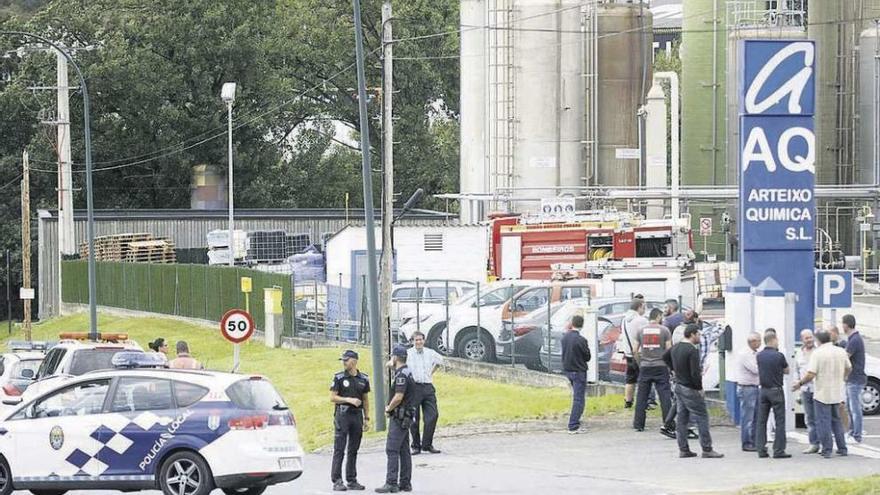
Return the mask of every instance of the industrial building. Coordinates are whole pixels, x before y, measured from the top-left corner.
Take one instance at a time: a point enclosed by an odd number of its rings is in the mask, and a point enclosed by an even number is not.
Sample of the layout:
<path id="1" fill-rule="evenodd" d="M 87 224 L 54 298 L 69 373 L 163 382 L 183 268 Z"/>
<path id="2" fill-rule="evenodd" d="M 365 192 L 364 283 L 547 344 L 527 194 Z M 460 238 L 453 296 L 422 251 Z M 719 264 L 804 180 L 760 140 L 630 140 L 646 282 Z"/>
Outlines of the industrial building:
<path id="1" fill-rule="evenodd" d="M 659 201 L 666 216 L 679 209 L 691 218 L 693 228 L 701 218 L 710 218 L 715 228 L 705 241 L 706 254 L 734 261 L 738 250 L 736 197 L 739 174 L 737 61 L 740 41 L 747 38 L 806 39 L 816 40 L 818 67 L 816 126 L 817 239 L 838 258 L 863 256 L 876 250 L 878 184 L 880 71 L 878 43 L 880 0 L 827 1 L 809 0 L 461 0 L 461 191 L 447 195 L 461 201 L 461 219 L 466 222 L 485 220 L 490 212 L 535 213 L 543 200 L 560 196 L 576 197 L 579 210 L 611 207 L 644 214 Z M 651 52 L 670 45 L 670 36 L 680 36 L 680 99 L 669 108 L 670 115 L 680 109 L 681 120 L 670 125 L 681 132 L 680 140 L 671 139 L 666 160 L 647 149 L 651 142 L 666 141 L 666 130 L 647 125 L 649 95 L 669 101 L 671 89 L 667 80 L 654 79 Z M 680 149 L 680 199 L 672 208 L 672 184 L 651 182 L 652 165 L 665 166 L 670 177 L 679 175 L 675 158 Z"/>
<path id="2" fill-rule="evenodd" d="M 228 212 L 224 210 L 96 210 L 95 215 L 95 236 L 128 233 L 148 233 L 171 240 L 178 250 L 199 249 L 207 250 L 207 237 L 209 232 L 227 228 Z M 349 225 L 362 225 L 363 209 L 242 209 L 235 211 L 235 229 L 254 231 L 278 230 L 290 233 L 309 234 L 312 243 L 321 245 L 326 239 Z M 38 278 L 37 282 L 38 316 L 42 319 L 59 314 L 60 283 L 59 271 L 58 223 L 57 212 L 53 210 L 39 210 L 37 235 L 38 249 Z M 411 210 L 397 224 L 403 228 L 414 222 L 420 225 L 442 225 L 458 222 L 456 218 L 445 213 L 423 210 Z M 74 217 L 76 245 L 86 241 L 86 212 L 77 210 Z"/>

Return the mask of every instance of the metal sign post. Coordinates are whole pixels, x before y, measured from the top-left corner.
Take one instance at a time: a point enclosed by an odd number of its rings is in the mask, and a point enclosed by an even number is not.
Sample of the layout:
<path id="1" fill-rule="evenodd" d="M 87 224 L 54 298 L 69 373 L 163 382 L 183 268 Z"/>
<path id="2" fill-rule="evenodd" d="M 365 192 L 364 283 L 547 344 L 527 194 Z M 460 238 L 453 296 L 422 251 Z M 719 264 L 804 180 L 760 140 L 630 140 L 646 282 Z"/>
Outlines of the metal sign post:
<path id="1" fill-rule="evenodd" d="M 226 313 L 221 320 L 220 327 L 222 336 L 230 342 L 234 344 L 233 365 L 232 372 L 237 372 L 240 365 L 240 344 L 246 341 L 252 336 L 255 329 L 254 321 L 249 312 L 243 311 L 239 309 L 233 309 Z"/>

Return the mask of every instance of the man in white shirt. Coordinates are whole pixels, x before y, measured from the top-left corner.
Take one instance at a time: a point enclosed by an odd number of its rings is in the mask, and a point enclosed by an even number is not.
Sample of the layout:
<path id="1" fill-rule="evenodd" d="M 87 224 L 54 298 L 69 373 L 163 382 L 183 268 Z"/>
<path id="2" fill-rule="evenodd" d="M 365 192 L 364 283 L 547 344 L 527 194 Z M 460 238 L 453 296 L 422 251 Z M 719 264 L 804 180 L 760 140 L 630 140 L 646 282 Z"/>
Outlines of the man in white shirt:
<path id="1" fill-rule="evenodd" d="M 623 352 L 627 365 L 625 385 L 625 407 L 629 408 L 633 407 L 636 384 L 638 383 L 639 368 L 634 359 L 635 336 L 650 323 L 644 315 L 645 311 L 645 303 L 643 299 L 633 298 L 630 308 L 625 315 L 621 324 L 621 331 L 617 345 L 617 349 Z"/>
<path id="2" fill-rule="evenodd" d="M 416 455 L 422 452 L 437 454 L 441 452 L 433 446 L 433 438 L 439 416 L 436 393 L 433 383 L 433 375 L 437 368 L 443 364 L 443 358 L 434 350 L 425 347 L 425 335 L 419 331 L 415 331 L 412 336 L 414 346 L 407 351 L 407 363 L 416 384 L 416 399 L 414 403 L 416 414 L 411 426 L 412 442 L 412 455 Z M 424 420 L 424 433 L 420 436 L 420 415 Z"/>
<path id="3" fill-rule="evenodd" d="M 737 368 L 738 372 L 737 383 L 737 396 L 740 408 L 741 444 L 742 451 L 754 453 L 757 449 L 755 445 L 755 423 L 759 392 L 759 375 L 756 357 L 761 344 L 761 336 L 756 332 L 751 332 L 747 339 L 748 347 L 742 350 L 737 356 Z"/>
<path id="4" fill-rule="evenodd" d="M 843 456 L 847 455 L 847 449 L 844 432 L 839 413 L 839 404 L 844 401 L 844 383 L 852 368 L 845 350 L 833 344 L 830 333 L 822 331 L 816 334 L 815 338 L 821 345 L 812 353 L 805 377 L 801 379 L 793 386 L 793 390 L 797 391 L 804 385 L 815 380 L 813 397 L 816 420 L 817 437 L 821 445 L 823 458 L 831 458 L 833 450 L 833 441 L 836 441 L 838 454 Z"/>
<path id="5" fill-rule="evenodd" d="M 820 449 L 815 420 L 814 387 L 814 383 L 807 383 L 800 388 L 801 392 L 801 400 L 804 410 L 805 420 L 808 430 L 808 435 L 810 446 L 802 453 L 809 454 L 818 453 Z M 801 338 L 802 346 L 797 350 L 795 358 L 795 368 L 796 372 L 795 379 L 800 380 L 806 377 L 812 352 L 816 349 L 812 330 L 808 329 L 804 329 L 801 333 Z"/>

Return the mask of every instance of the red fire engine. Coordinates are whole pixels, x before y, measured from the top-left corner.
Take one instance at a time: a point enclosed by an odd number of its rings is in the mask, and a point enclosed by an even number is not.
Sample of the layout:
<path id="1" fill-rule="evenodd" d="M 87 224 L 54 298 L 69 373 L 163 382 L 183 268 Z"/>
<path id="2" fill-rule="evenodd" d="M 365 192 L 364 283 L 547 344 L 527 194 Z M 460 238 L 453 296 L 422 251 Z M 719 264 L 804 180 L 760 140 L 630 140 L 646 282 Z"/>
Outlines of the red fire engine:
<path id="1" fill-rule="evenodd" d="M 545 280 L 553 278 L 556 271 L 552 265 L 560 264 L 578 266 L 571 275 L 580 278 L 590 277 L 589 262 L 603 263 L 612 260 L 630 260 L 657 261 L 674 259 L 692 261 L 694 257 L 689 218 L 647 220 L 638 215 L 610 210 L 579 213 L 565 220 L 548 221 L 539 217 L 523 216 L 515 214 L 491 214 L 490 275 L 500 279 L 530 279 Z"/>

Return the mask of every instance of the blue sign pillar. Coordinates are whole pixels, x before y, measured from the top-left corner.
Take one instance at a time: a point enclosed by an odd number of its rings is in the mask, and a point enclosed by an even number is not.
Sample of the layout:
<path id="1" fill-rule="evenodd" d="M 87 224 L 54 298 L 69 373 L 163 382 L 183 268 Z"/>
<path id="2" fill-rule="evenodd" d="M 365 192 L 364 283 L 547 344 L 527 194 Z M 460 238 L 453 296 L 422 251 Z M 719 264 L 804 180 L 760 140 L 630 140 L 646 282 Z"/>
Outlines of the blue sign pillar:
<path id="1" fill-rule="evenodd" d="M 814 293 L 815 169 L 816 147 L 814 130 L 815 90 L 815 46 L 812 41 L 768 40 L 744 40 L 739 51 L 740 103 L 740 193 L 739 216 L 741 274 L 754 286 L 770 277 L 785 291 L 797 294 L 795 321 L 797 330 L 814 327 Z"/>

